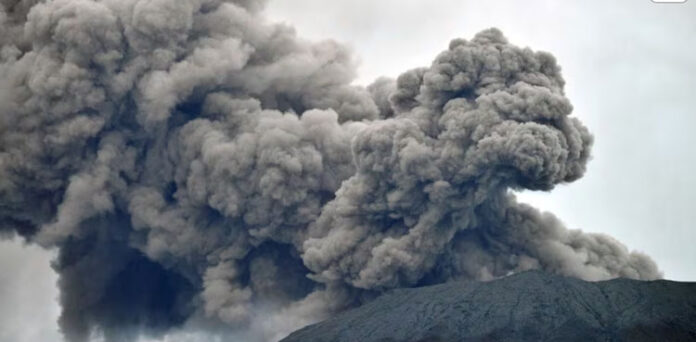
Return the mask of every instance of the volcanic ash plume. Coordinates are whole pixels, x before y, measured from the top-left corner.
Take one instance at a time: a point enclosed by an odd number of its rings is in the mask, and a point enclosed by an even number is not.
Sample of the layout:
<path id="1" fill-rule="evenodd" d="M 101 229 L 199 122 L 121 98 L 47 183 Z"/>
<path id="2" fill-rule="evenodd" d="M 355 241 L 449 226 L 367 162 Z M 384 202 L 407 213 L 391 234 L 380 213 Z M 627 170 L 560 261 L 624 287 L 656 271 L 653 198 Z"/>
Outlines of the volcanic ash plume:
<path id="1" fill-rule="evenodd" d="M 141 334 L 160 336 L 176 329 L 196 329 L 241 335 L 247 340 L 269 341 L 294 328 L 364 302 L 391 288 L 422 285 L 457 279 L 489 279 L 532 268 L 588 279 L 623 277 L 650 279 L 661 276 L 653 261 L 606 236 L 565 229 L 555 217 L 516 202 L 511 190 L 547 190 L 583 176 L 593 138 L 578 120 L 569 116 L 573 108 L 564 94 L 560 70 L 551 54 L 511 46 L 497 29 L 484 30 L 469 41 L 458 38 L 427 67 L 407 71 L 396 80 L 382 78 L 366 88 L 350 85 L 356 73 L 350 51 L 333 41 L 314 43 L 297 38 L 291 27 L 268 23 L 262 14 L 263 1 L 181 0 L 0 0 L 0 231 L 59 251 L 53 266 L 60 278 L 61 328 L 68 341 L 85 341 L 100 335 L 108 341 L 132 340 Z"/>

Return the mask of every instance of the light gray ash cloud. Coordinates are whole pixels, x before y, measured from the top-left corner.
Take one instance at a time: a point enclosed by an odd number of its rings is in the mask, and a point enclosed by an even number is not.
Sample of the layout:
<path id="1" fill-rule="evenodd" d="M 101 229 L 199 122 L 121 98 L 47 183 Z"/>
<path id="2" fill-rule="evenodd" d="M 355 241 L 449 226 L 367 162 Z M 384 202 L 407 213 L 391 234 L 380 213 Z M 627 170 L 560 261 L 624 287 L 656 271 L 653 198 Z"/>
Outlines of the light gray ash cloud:
<path id="1" fill-rule="evenodd" d="M 263 1 L 181 0 L 103 0 L 1 1 L 0 10 L 0 228 L 6 235 L 19 234 L 30 242 L 59 250 L 53 266 L 58 273 L 62 309 L 60 326 L 68 341 L 84 341 L 101 334 L 109 341 L 128 340 L 139 334 L 158 336 L 178 327 L 240 333 L 248 339 L 271 340 L 299 326 L 361 303 L 390 288 L 436 283 L 456 279 L 489 279 L 532 268 L 588 279 L 623 277 L 650 279 L 661 276 L 652 259 L 628 249 L 609 237 L 566 229 L 555 217 L 516 202 L 510 190 L 547 190 L 583 176 L 593 137 L 573 116 L 558 65 L 552 55 L 512 46 L 497 29 L 483 31 L 470 40 L 456 39 L 430 66 L 405 72 L 396 80 L 381 78 L 367 88 L 354 86 L 355 64 L 349 50 L 334 41 L 310 42 L 297 37 L 291 27 L 268 22 L 263 15 Z"/>

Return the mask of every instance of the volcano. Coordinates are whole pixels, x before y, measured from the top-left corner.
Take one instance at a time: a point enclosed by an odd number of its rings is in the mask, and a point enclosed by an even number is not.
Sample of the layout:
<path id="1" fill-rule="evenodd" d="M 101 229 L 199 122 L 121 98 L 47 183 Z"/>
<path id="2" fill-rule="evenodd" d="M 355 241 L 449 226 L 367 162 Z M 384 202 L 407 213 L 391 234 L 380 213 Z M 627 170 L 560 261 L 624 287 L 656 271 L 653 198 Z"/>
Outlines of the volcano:
<path id="1" fill-rule="evenodd" d="M 619 279 L 597 282 L 589 282 L 538 271 L 529 271 L 487 282 L 451 282 L 439 285 L 408 289 L 397 289 L 387 293 L 370 303 L 292 333 L 280 342 L 338 342 L 359 341 L 368 342 L 501 341 L 696 341 L 696 283 L 678 282 L 664 280 L 646 281 Z"/>

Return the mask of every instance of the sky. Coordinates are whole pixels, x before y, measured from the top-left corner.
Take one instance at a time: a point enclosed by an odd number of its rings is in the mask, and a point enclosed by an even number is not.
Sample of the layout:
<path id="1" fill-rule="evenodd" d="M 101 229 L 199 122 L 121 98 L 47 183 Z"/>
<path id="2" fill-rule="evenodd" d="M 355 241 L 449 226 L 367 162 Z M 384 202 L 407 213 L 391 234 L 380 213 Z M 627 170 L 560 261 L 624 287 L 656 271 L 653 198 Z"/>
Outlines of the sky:
<path id="1" fill-rule="evenodd" d="M 696 144 L 696 13 L 696 0 L 680 4 L 656 4 L 646 0 L 597 1 L 505 0 L 468 1 L 464 0 L 332 0 L 277 0 L 270 2 L 266 12 L 269 17 L 295 26 L 300 36 L 314 40 L 332 38 L 349 45 L 361 61 L 356 83 L 366 85 L 379 76 L 393 77 L 410 68 L 429 65 L 435 55 L 446 48 L 449 40 L 457 37 L 470 38 L 477 32 L 489 27 L 499 27 L 513 44 L 551 52 L 557 57 L 567 83 L 566 91 L 575 108 L 574 114 L 595 134 L 594 156 L 585 177 L 571 184 L 560 186 L 548 193 L 528 192 L 520 194 L 522 200 L 554 213 L 569 227 L 611 235 L 629 247 L 651 255 L 669 280 L 696 281 L 696 229 L 692 228 L 696 218 L 696 154 L 692 149 Z M 52 253 L 14 241 L 2 241 L 0 245 L 0 301 L 4 310 L 0 310 L 0 341 L 30 342 L 60 340 L 55 319 L 59 313 L 55 275 L 50 268 Z"/>

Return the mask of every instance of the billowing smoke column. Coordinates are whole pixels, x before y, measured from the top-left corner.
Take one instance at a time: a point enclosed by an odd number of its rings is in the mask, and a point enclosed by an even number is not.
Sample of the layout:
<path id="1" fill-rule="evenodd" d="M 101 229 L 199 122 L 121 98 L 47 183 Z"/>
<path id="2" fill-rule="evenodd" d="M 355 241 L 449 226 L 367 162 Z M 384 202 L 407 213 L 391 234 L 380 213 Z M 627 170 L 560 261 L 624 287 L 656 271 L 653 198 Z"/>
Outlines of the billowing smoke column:
<path id="1" fill-rule="evenodd" d="M 276 334 L 366 301 L 389 288 L 437 283 L 455 279 L 489 279 L 532 268 L 588 279 L 623 277 L 649 279 L 661 276 L 653 261 L 606 236 L 567 230 L 555 217 L 516 202 L 511 189 L 547 190 L 583 176 L 593 137 L 571 114 L 558 65 L 550 54 L 514 47 L 495 28 L 481 32 L 469 41 L 457 38 L 429 67 L 410 70 L 395 80 L 380 79 L 365 89 L 350 85 L 356 71 L 348 50 L 332 41 L 313 43 L 298 39 L 290 27 L 265 22 L 259 0 L 0 0 L 0 230 L 60 251 L 53 266 L 60 276 L 61 328 L 68 341 L 84 341 L 101 334 L 108 340 L 129 340 L 142 333 L 157 335 L 181 326 L 251 332 L 247 339 L 271 340 Z"/>

